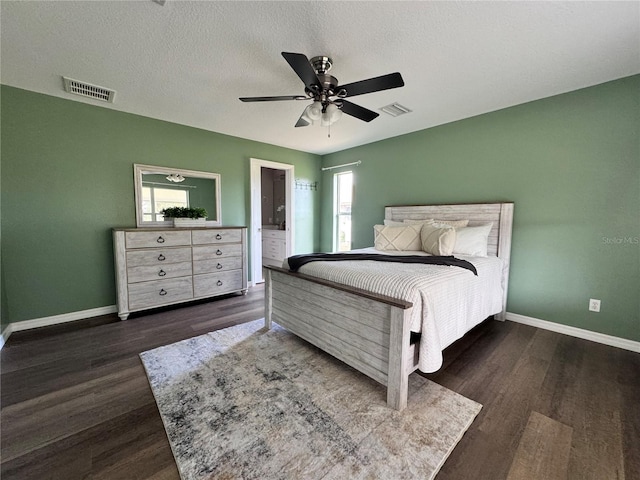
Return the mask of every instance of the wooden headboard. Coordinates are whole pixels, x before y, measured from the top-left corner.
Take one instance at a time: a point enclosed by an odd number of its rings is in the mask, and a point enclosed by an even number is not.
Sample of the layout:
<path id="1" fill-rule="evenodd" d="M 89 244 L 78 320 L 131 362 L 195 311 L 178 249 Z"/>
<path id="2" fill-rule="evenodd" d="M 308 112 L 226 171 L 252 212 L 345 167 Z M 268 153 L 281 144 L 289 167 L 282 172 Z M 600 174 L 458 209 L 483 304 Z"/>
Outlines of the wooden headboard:
<path id="1" fill-rule="evenodd" d="M 514 203 L 478 203 L 474 204 L 453 204 L 431 205 L 399 206 L 385 206 L 385 220 L 401 221 L 407 219 L 415 220 L 428 219 L 455 220 L 469 219 L 469 226 L 473 226 L 492 222 L 493 224 L 488 240 L 488 256 L 496 256 L 502 259 L 504 263 L 503 283 L 504 289 L 503 312 L 497 317 L 503 321 L 506 313 L 506 304 L 510 259 Z"/>

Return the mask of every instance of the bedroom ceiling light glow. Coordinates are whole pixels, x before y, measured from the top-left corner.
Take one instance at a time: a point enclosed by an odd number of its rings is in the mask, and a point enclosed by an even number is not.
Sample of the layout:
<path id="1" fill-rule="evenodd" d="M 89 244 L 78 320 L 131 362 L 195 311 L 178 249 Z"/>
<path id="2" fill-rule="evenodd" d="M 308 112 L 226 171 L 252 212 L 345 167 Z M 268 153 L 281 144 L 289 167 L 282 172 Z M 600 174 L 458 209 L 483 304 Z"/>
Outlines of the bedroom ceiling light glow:
<path id="1" fill-rule="evenodd" d="M 319 101 L 314 101 L 313 103 L 306 107 L 302 115 L 301 119 L 310 124 L 315 124 L 315 122 L 320 121 L 321 126 L 326 127 L 336 123 L 342 116 L 342 112 L 336 104 L 332 103 L 328 103 L 324 105 Z"/>
<path id="2" fill-rule="evenodd" d="M 342 115 L 342 111 L 333 103 L 329 103 L 325 108 L 325 110 L 322 114 L 321 123 L 322 126 L 328 126 L 336 122 L 340 119 Z"/>

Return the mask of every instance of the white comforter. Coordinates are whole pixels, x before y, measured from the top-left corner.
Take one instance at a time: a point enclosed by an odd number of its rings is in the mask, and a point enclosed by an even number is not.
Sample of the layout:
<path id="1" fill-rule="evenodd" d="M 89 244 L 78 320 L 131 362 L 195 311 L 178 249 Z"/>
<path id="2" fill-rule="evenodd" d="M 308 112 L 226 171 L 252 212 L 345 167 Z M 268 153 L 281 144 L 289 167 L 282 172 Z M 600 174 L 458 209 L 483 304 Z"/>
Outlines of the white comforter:
<path id="1" fill-rule="evenodd" d="M 503 261 L 496 257 L 475 257 L 454 255 L 459 258 L 469 261 L 477 268 L 478 276 L 466 269 L 450 266 L 380 262 L 370 261 L 311 262 L 301 267 L 299 272 L 380 294 L 412 302 L 412 331 L 421 332 L 419 369 L 425 373 L 435 372 L 443 365 L 442 350 L 489 316 L 499 313 L 502 309 L 503 288 L 502 281 Z M 371 248 L 355 250 L 350 253 L 375 253 L 409 255 L 429 255 L 423 252 L 381 252 Z"/>

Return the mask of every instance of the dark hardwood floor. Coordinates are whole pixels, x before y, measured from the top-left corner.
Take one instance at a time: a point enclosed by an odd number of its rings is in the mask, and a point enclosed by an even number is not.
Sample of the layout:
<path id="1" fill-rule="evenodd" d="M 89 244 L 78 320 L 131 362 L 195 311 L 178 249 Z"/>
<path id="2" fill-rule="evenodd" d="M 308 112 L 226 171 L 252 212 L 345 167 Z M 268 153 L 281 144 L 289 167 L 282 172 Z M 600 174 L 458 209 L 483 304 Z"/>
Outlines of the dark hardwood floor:
<path id="1" fill-rule="evenodd" d="M 115 314 L 41 329 L 14 333 L 1 352 L 1 479 L 21 479 L 179 479 L 160 417 L 138 354 L 146 350 L 263 316 L 263 287 L 255 287 L 248 294 L 134 317 L 122 323 Z M 436 480 L 640 479 L 640 355 L 511 322 L 486 321 L 445 351 L 445 365 L 440 371 L 426 377 L 483 404 L 481 412 L 440 471 Z"/>

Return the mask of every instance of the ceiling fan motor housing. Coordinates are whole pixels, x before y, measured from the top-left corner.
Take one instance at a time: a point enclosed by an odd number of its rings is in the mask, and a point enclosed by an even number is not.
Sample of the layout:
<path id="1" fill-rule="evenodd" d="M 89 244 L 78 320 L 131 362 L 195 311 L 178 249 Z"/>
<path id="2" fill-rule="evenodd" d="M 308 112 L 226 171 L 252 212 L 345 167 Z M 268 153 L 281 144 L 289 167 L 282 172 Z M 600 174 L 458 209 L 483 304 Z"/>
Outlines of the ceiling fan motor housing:
<path id="1" fill-rule="evenodd" d="M 327 99 L 327 97 L 333 96 L 337 95 L 336 94 L 335 90 L 338 85 L 338 79 L 328 74 L 318 74 L 317 76 L 320 83 L 317 91 L 306 89 L 307 93 L 319 100 L 322 101 Z"/>
<path id="2" fill-rule="evenodd" d="M 314 69 L 318 74 L 324 74 L 329 71 L 332 67 L 333 61 L 330 57 L 322 56 L 316 56 L 311 59 L 310 62 Z"/>

